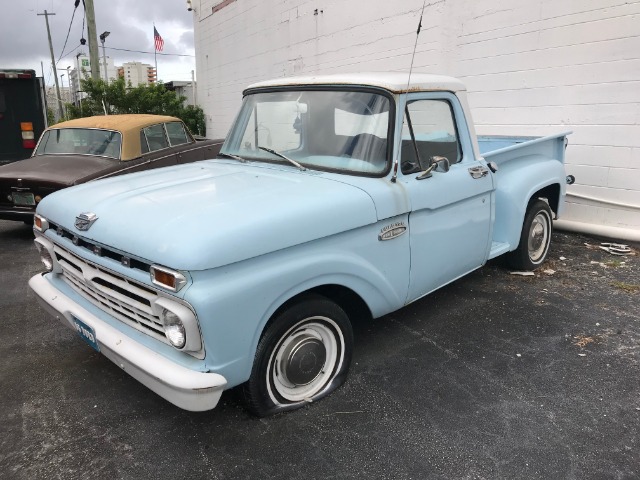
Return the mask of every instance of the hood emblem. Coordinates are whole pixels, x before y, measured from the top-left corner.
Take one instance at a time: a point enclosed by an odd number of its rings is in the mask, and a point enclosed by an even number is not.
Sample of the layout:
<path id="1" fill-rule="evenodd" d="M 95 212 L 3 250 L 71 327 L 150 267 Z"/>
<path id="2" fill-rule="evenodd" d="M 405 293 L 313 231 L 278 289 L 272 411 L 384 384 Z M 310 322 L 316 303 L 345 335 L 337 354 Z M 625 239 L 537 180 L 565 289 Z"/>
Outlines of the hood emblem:
<path id="1" fill-rule="evenodd" d="M 75 224 L 76 229 L 83 231 L 87 231 L 91 226 L 99 217 L 95 214 L 90 212 L 86 212 L 80 214 L 76 217 Z"/>

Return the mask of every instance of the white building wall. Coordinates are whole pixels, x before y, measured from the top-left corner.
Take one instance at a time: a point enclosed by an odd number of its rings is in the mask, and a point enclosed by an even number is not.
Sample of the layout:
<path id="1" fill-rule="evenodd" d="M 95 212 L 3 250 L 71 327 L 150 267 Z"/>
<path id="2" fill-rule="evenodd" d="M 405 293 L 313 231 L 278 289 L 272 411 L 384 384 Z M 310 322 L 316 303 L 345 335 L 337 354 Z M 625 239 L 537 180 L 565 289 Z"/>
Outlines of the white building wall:
<path id="1" fill-rule="evenodd" d="M 414 71 L 459 76 L 467 85 L 478 134 L 543 135 L 573 129 L 567 153 L 567 172 L 576 176 L 576 184 L 570 187 L 565 216 L 565 226 L 595 231 L 604 226 L 603 232 L 640 241 L 640 2 L 620 0 L 428 0 L 426 5 L 414 60 Z M 200 103 L 207 114 L 207 130 L 212 137 L 225 135 L 241 102 L 241 91 L 250 83 L 272 77 L 302 74 L 386 70 L 408 71 L 423 1 L 417 0 L 394 2 L 379 0 L 324 1 L 284 0 L 202 0 L 193 2 Z"/>
<path id="2" fill-rule="evenodd" d="M 81 91 L 80 80 L 87 76 L 91 77 L 91 66 L 89 57 L 84 54 L 78 54 L 74 59 L 74 68 L 70 70 L 71 91 L 72 93 L 70 101 L 75 103 L 87 96 Z M 104 80 L 104 61 L 106 61 L 106 67 L 107 77 L 110 82 L 118 78 L 117 68 L 114 65 L 113 59 L 107 56 L 106 58 L 100 57 L 99 68 L 100 78 Z"/>

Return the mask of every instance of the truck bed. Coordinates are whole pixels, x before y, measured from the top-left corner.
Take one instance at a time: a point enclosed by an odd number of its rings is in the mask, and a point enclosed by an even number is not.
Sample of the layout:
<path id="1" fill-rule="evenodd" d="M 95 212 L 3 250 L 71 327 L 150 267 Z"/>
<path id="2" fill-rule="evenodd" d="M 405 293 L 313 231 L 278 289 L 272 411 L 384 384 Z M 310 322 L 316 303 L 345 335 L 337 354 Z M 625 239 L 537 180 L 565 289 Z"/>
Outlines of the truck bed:
<path id="1" fill-rule="evenodd" d="M 561 133 L 542 137 L 528 136 L 477 136 L 479 149 L 482 156 L 488 161 L 492 161 L 500 165 L 516 158 L 533 155 L 542 155 L 548 158 L 553 158 L 564 163 L 565 137 L 571 133 L 571 131 Z"/>
<path id="2" fill-rule="evenodd" d="M 557 170 L 558 163 L 563 164 L 565 157 L 565 145 L 566 137 L 570 132 L 565 132 L 544 137 L 522 136 L 477 136 L 480 153 L 487 162 L 495 162 L 498 166 L 496 193 L 496 212 L 492 243 L 488 258 L 494 258 L 514 249 L 518 245 L 520 225 L 517 223 L 523 218 L 526 211 L 526 205 L 517 206 L 513 199 L 521 197 L 530 198 L 535 191 L 524 191 L 531 184 L 536 185 L 535 190 L 546 187 L 545 179 L 554 175 L 541 172 Z M 562 208 L 561 201 L 555 212 L 557 216 Z M 535 180 L 539 175 L 541 180 Z"/>

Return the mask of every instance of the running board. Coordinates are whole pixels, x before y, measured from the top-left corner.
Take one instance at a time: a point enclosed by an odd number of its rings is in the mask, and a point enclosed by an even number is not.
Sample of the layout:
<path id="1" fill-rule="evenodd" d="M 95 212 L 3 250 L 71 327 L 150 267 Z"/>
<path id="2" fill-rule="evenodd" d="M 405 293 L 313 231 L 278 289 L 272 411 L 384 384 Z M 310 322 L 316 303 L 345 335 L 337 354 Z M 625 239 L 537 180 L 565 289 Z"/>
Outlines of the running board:
<path id="1" fill-rule="evenodd" d="M 489 255 L 489 259 L 491 259 L 508 252 L 510 248 L 509 244 L 505 242 L 492 242 L 491 249 Z"/>

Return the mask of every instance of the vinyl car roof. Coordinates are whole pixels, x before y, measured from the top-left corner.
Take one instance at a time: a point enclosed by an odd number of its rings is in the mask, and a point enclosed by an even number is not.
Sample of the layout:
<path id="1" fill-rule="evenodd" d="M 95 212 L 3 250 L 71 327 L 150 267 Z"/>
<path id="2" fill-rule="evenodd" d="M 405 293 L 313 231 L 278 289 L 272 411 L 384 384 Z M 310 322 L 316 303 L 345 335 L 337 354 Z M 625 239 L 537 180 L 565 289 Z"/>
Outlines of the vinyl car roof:
<path id="1" fill-rule="evenodd" d="M 160 123 L 177 121 L 182 122 L 178 118 L 170 116 L 146 114 L 123 114 L 119 115 L 107 115 L 87 117 L 61 122 L 50 127 L 46 130 L 52 130 L 70 128 L 90 128 L 114 130 L 122 133 L 122 145 L 121 160 L 125 161 L 139 157 L 141 154 L 139 131 L 143 128 Z"/>

